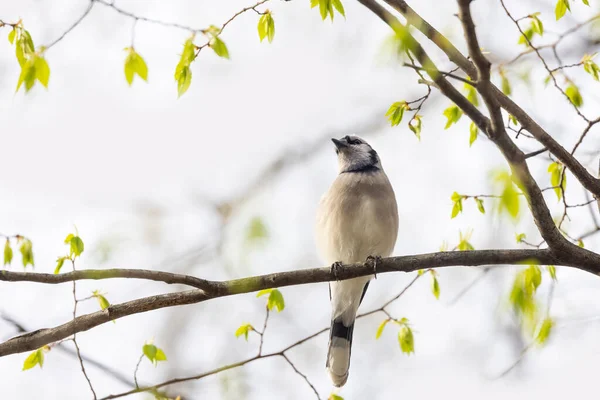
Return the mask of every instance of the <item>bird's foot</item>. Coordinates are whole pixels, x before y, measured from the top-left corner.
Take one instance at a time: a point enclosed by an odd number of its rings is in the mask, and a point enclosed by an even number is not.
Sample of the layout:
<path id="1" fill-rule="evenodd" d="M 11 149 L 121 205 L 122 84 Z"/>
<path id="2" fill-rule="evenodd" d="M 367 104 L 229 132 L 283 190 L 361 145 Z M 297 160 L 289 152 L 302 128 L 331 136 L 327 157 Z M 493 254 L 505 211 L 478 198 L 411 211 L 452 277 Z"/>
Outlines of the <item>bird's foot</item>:
<path id="1" fill-rule="evenodd" d="M 368 256 L 366 260 L 366 263 L 368 263 L 372 264 L 373 274 L 376 279 L 377 277 L 377 266 L 380 261 L 381 263 L 382 258 L 379 256 Z"/>
<path id="2" fill-rule="evenodd" d="M 334 276 L 335 279 L 339 281 L 340 279 L 338 278 L 340 270 L 342 267 L 343 266 L 342 262 L 338 261 L 335 261 L 331 266 L 331 271 Z"/>

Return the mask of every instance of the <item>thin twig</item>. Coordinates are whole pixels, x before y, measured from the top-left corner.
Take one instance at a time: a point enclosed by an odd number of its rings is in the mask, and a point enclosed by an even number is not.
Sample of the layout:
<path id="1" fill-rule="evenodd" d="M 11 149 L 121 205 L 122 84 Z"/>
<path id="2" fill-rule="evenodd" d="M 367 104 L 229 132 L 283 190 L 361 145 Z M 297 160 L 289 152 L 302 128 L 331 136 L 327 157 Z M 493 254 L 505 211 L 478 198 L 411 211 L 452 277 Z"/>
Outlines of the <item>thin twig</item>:
<path id="1" fill-rule="evenodd" d="M 580 117 L 589 123 L 590 121 L 579 109 L 571 100 L 567 94 L 559 85 L 552 71 L 548 65 L 546 61 L 542 56 L 538 48 L 533 45 L 531 41 L 524 32 L 518 23 L 509 11 L 504 2 L 504 0 L 499 0 L 506 14 L 513 22 L 527 43 L 534 51 L 548 73 L 552 80 L 554 85 L 561 93 L 565 97 L 569 103 Z"/>
<path id="2" fill-rule="evenodd" d="M 260 342 L 258 352 L 259 357 L 262 353 L 263 344 L 264 340 L 264 336 L 266 332 L 267 326 L 268 321 L 270 313 L 268 307 L 265 307 L 266 311 L 265 319 L 264 322 L 263 327 L 261 332 L 258 332 L 260 336 Z"/>
<path id="3" fill-rule="evenodd" d="M 89 14 L 93 7 L 94 3 L 97 0 L 90 0 L 85 10 L 77 20 L 65 31 L 56 39 L 49 44 L 45 46 L 44 46 L 46 50 L 49 49 L 59 42 L 76 27 L 82 22 L 85 17 Z"/>
<path id="4" fill-rule="evenodd" d="M 86 371 L 84 364 L 76 338 L 77 333 L 75 332 L 72 339 L 76 349 L 77 357 L 79 361 L 82 372 L 88 384 L 93 395 L 93 399 L 96 400 L 97 398 L 96 393 L 94 389 L 91 381 Z M 76 294 L 76 281 L 72 281 L 72 291 L 74 303 L 73 310 L 73 320 L 77 319 L 77 310 L 78 300 Z M 74 259 L 71 259 L 72 267 L 74 272 L 76 271 Z"/>
<path id="5" fill-rule="evenodd" d="M 139 368 L 144 356 L 144 354 L 142 353 L 136 365 L 134 372 L 134 378 L 135 388 L 138 389 L 139 389 L 139 383 L 138 385 L 137 375 Z"/>
<path id="6" fill-rule="evenodd" d="M 285 353 L 280 354 L 294 370 L 297 374 L 304 378 L 306 382 L 311 388 L 317 397 L 318 400 L 322 400 L 318 392 L 311 382 L 309 380 L 306 375 L 305 375 L 301 372 L 299 370 L 291 361 Z"/>

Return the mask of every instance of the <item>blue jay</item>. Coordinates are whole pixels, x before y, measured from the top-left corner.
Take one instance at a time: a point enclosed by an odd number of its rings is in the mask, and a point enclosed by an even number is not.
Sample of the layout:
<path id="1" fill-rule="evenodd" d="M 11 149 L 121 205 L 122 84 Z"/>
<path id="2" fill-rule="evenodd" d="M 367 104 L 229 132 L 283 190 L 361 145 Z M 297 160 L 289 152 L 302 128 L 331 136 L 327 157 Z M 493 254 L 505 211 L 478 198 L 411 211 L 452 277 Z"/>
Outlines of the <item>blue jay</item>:
<path id="1" fill-rule="evenodd" d="M 383 170 L 378 154 L 368 143 L 356 136 L 346 136 L 340 139 L 332 139 L 335 146 L 338 160 L 339 174 L 321 200 L 317 214 L 317 224 L 316 228 L 317 244 L 322 257 L 335 268 L 341 264 L 364 262 L 369 258 L 386 257 L 392 253 L 397 238 L 398 228 L 398 213 L 395 195 L 387 176 Z M 348 379 L 354 324 L 358 308 L 366 292 L 369 282 L 374 276 L 370 275 L 341 281 L 330 282 L 329 289 L 332 308 L 330 337 L 326 366 L 334 386 L 342 387 Z"/>

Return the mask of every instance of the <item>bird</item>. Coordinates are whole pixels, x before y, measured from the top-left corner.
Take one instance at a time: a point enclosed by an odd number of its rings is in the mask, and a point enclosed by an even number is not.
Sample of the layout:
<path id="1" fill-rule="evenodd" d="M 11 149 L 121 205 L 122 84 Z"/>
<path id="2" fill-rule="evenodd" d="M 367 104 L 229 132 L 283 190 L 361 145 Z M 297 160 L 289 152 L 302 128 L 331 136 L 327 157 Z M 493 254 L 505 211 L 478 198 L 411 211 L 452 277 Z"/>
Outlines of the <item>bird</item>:
<path id="1" fill-rule="evenodd" d="M 343 264 L 359 263 L 390 256 L 394 249 L 398 233 L 398 210 L 394 190 L 383 168 L 377 152 L 364 140 L 356 136 L 349 135 L 339 139 L 332 138 L 337 156 L 338 166 L 338 175 L 320 201 L 317 212 L 316 231 L 316 241 L 320 255 L 334 270 Z M 326 368 L 334 386 L 341 387 L 348 381 L 353 331 L 358 308 L 374 275 L 329 282 L 329 293 L 332 309 L 330 334 L 326 364 Z"/>

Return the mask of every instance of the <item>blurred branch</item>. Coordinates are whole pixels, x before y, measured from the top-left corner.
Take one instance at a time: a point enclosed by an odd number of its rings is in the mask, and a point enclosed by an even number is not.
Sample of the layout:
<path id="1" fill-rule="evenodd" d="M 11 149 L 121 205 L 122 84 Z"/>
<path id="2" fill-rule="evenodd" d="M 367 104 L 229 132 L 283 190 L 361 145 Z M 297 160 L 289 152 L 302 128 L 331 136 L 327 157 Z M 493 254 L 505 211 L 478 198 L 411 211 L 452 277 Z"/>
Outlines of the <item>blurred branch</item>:
<path id="1" fill-rule="evenodd" d="M 101 362 L 80 353 L 80 356 L 86 363 L 95 367 L 100 371 L 122 383 L 127 386 L 134 387 L 134 384 L 125 375 L 109 366 L 104 364 Z M 18 333 L 25 333 L 30 331 L 26 326 L 12 317 L 0 312 L 0 319 L 1 319 L 15 328 Z M 72 357 L 77 357 L 77 352 L 74 350 L 68 347 L 63 343 L 59 343 L 55 348 Z"/>
<path id="2" fill-rule="evenodd" d="M 447 303 L 450 306 L 455 304 L 463 297 L 478 283 L 484 278 L 486 277 L 488 273 L 492 270 L 492 267 L 484 267 L 481 271 L 481 273 L 467 285 L 454 297 Z"/>

